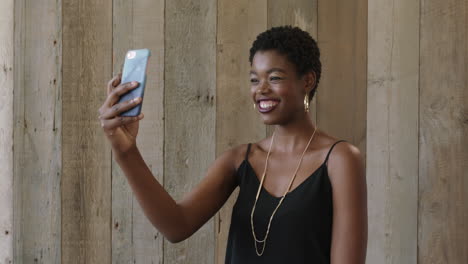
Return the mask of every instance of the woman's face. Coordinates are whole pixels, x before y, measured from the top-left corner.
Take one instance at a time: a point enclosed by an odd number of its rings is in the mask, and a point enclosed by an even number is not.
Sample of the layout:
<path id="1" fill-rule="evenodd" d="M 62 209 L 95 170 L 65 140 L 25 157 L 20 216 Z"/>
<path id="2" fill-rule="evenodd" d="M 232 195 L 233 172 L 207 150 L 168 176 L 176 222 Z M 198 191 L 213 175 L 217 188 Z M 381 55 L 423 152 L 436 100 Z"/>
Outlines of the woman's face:
<path id="1" fill-rule="evenodd" d="M 299 78 L 297 74 L 295 65 L 290 62 L 285 55 L 280 54 L 275 50 L 268 50 L 266 51 L 258 51 L 254 56 L 252 62 L 250 76 L 252 98 L 257 105 L 257 110 L 261 115 L 265 124 L 271 125 L 276 124 L 286 124 L 297 119 L 304 118 L 304 97 L 306 93 L 310 91 L 314 80 L 310 80 L 314 74 L 306 74 L 303 78 Z M 263 103 L 259 100 L 265 100 Z"/>

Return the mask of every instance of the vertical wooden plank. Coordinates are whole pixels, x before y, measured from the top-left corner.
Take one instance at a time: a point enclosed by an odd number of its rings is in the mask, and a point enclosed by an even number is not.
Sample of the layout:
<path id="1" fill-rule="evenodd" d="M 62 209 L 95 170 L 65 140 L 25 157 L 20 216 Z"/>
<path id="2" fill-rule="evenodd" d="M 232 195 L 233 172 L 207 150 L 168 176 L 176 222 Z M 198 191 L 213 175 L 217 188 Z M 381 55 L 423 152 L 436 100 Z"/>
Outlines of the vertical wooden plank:
<path id="1" fill-rule="evenodd" d="M 0 11 L 0 66 L 2 67 L 0 73 L 0 111 L 0 166 L 1 170 L 0 177 L 0 210 L 2 213 L 0 215 L 0 263 L 12 263 L 13 257 L 13 238 L 12 234 L 13 228 L 13 84 L 14 42 L 14 4 L 13 0 L 3 1 Z"/>
<path id="2" fill-rule="evenodd" d="M 14 54 L 18 54 L 14 58 L 14 68 L 13 95 L 13 121 L 14 125 L 13 136 L 13 218 L 13 230 L 12 234 L 13 238 L 13 261 L 16 263 L 23 263 L 23 247 L 21 238 L 22 196 L 21 185 L 22 187 L 22 179 L 21 175 L 17 173 L 18 169 L 22 168 L 23 156 L 18 154 L 24 147 L 23 136 L 25 131 L 24 122 L 24 104 L 23 100 L 24 94 L 24 80 L 23 82 L 24 71 L 23 67 L 24 61 L 24 56 L 20 56 L 24 49 L 25 15 L 24 0 L 19 1 L 14 1 Z"/>
<path id="3" fill-rule="evenodd" d="M 418 115 L 419 93 L 418 89 L 419 67 L 419 0 L 378 0 L 369 2 L 368 15 L 368 81 L 367 104 L 367 172 L 369 199 L 368 203 L 369 231 L 367 262 L 372 263 L 417 263 L 417 242 L 418 146 Z"/>
<path id="4" fill-rule="evenodd" d="M 147 71 L 147 81 L 142 112 L 145 114 L 145 119 L 141 121 L 137 144 L 146 162 L 158 180 L 163 183 L 163 164 L 164 120 L 163 116 L 164 82 L 163 78 L 164 70 L 164 0 L 155 1 L 151 0 L 139 1 L 114 0 L 113 5 L 113 40 L 114 74 L 121 72 L 126 51 L 130 49 L 147 48 L 152 52 Z M 125 177 L 117 163 L 113 160 L 112 165 L 112 216 L 113 220 L 112 239 L 112 263 L 163 263 L 163 238 L 147 219 L 134 196 L 130 187 Z"/>
<path id="5" fill-rule="evenodd" d="M 62 209 L 62 263 L 111 263 L 111 155 L 110 148 L 101 129 L 97 111 L 106 97 L 106 82 L 111 78 L 112 68 L 112 0 L 102 1 L 81 0 L 79 1 L 63 1 L 63 142 Z"/>
<path id="6" fill-rule="evenodd" d="M 189 191 L 204 177 L 209 165 L 215 158 L 215 135 L 216 49 L 216 0 L 194 1 L 175 0 L 166 2 L 165 21 L 166 42 L 165 69 L 165 168 L 164 176 L 165 187 L 172 196 L 177 200 L 181 199 L 185 193 Z M 215 239 L 213 219 L 211 219 L 190 238 L 178 244 L 171 244 L 165 241 L 164 252 L 164 263 L 214 263 Z"/>
<path id="7" fill-rule="evenodd" d="M 265 136 L 265 126 L 261 120 L 257 110 L 252 108 L 253 102 L 250 96 L 250 84 L 249 77 L 250 65 L 248 60 L 250 47 L 258 34 L 266 29 L 267 19 L 267 0 L 255 1 L 244 0 L 240 1 L 218 0 L 217 49 L 217 79 L 216 136 L 216 150 L 217 156 L 228 149 L 240 144 L 251 142 L 256 138 L 260 139 Z M 238 188 L 219 212 L 216 218 L 216 263 L 224 263 L 232 209 L 238 194 Z"/>
<path id="8" fill-rule="evenodd" d="M 318 40 L 317 32 L 318 28 L 318 0 L 295 0 L 291 1 L 275 0 L 268 0 L 268 28 L 279 26 L 288 25 L 297 26 L 303 30 L 308 32 L 317 42 Z M 310 109 L 309 114 L 314 122 L 315 124 L 317 121 L 317 97 L 318 93 L 316 93 L 310 104 Z M 274 126 L 267 126 L 267 136 L 270 136 L 274 130 Z M 320 91 L 320 82 L 317 91 Z"/>
<path id="9" fill-rule="evenodd" d="M 291 1 L 273 0 L 268 0 L 268 27 L 280 26 L 287 25 L 298 26 L 303 30 L 309 32 L 313 38 L 317 38 L 317 24 L 318 20 L 317 11 L 317 0 L 295 0 Z"/>
<path id="10" fill-rule="evenodd" d="M 366 101 L 367 67 L 367 0 L 318 0 L 318 39 L 322 57 L 322 79 L 317 91 L 318 113 L 317 121 L 319 127 L 338 138 L 348 140 L 358 147 L 365 157 L 366 143 Z"/>
<path id="11" fill-rule="evenodd" d="M 60 263 L 60 207 L 61 139 L 61 28 L 61 1 L 15 1 L 15 45 L 14 110 L 14 228 L 13 233 L 15 242 L 14 249 L 14 262 L 19 263 Z"/>
<path id="12" fill-rule="evenodd" d="M 418 255 L 420 263 L 468 263 L 468 183 L 466 179 L 468 168 L 468 59 L 468 2 L 460 0 L 423 0 L 421 4 L 420 109 L 420 135 L 419 146 L 420 150 L 419 165 L 419 204 Z"/>

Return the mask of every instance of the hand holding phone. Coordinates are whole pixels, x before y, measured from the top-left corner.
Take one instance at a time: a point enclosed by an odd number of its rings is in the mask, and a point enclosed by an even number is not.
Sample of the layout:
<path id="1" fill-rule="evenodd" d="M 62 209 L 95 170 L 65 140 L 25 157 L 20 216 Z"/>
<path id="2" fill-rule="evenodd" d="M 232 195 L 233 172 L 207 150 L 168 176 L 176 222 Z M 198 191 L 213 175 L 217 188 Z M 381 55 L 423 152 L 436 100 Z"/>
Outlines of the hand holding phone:
<path id="1" fill-rule="evenodd" d="M 122 79 L 121 83 L 125 83 L 135 81 L 139 83 L 138 87 L 121 96 L 118 103 L 126 101 L 131 100 L 138 97 L 143 98 L 146 82 L 146 71 L 147 65 L 150 55 L 150 51 L 147 49 L 140 49 L 138 50 L 129 50 L 126 55 L 124 64 L 123 68 Z M 138 116 L 141 112 L 142 104 L 138 104 L 133 108 L 121 113 L 120 116 Z"/>
<path id="2" fill-rule="evenodd" d="M 107 97 L 104 103 L 99 109 L 99 119 L 102 127 L 107 137 L 110 141 L 114 150 L 118 153 L 125 153 L 136 146 L 136 139 L 138 132 L 139 122 L 143 117 L 143 113 L 141 113 L 142 106 L 141 106 L 146 80 L 146 68 L 148 59 L 150 55 L 149 50 L 134 50 L 128 52 L 125 60 L 123 74 L 114 76 L 109 82 L 107 86 Z"/>

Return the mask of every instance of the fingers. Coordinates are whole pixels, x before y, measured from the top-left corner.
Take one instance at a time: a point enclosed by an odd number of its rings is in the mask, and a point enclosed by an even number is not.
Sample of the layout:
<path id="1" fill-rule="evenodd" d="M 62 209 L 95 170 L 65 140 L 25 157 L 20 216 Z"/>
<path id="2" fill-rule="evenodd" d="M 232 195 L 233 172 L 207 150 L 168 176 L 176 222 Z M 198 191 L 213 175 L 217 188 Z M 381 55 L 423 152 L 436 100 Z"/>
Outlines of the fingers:
<path id="1" fill-rule="evenodd" d="M 101 126 L 108 135 L 112 135 L 114 130 L 120 126 L 129 124 L 140 120 L 144 117 L 143 113 L 142 112 L 139 116 L 133 117 L 129 117 L 117 116 L 111 119 L 101 119 Z"/>
<path id="2" fill-rule="evenodd" d="M 110 107 L 107 107 L 103 109 L 101 109 L 100 114 L 100 119 L 109 119 L 113 118 L 126 111 L 132 108 L 141 103 L 142 99 L 138 96 L 137 98 L 116 104 Z"/>
<path id="3" fill-rule="evenodd" d="M 107 87 L 107 93 L 108 95 L 114 90 L 116 86 L 120 84 L 121 80 L 121 73 L 120 73 L 116 75 L 108 82 Z"/>
<path id="4" fill-rule="evenodd" d="M 128 83 L 121 84 L 115 88 L 111 90 L 111 91 L 106 100 L 105 105 L 107 105 L 109 107 L 113 106 L 119 99 L 122 95 L 135 88 L 139 86 L 138 82 L 126 82 Z"/>

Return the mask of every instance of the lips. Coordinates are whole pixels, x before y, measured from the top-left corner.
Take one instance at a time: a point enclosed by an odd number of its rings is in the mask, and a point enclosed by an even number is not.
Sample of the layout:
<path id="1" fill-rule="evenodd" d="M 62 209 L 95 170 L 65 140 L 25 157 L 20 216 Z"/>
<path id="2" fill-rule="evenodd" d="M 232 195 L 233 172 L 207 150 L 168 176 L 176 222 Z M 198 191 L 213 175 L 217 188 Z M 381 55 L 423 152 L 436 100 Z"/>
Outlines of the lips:
<path id="1" fill-rule="evenodd" d="M 279 103 L 280 99 L 274 98 L 259 98 L 258 100 L 257 98 L 257 103 L 260 103 L 262 101 L 278 101 Z"/>
<path id="2" fill-rule="evenodd" d="M 258 106 L 258 110 L 262 113 L 266 113 L 271 111 L 275 109 L 279 103 L 279 100 L 259 100 Z"/>

